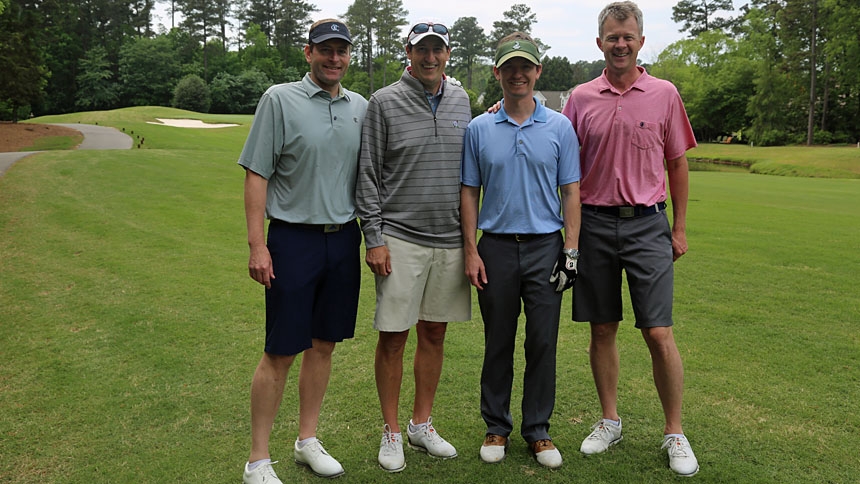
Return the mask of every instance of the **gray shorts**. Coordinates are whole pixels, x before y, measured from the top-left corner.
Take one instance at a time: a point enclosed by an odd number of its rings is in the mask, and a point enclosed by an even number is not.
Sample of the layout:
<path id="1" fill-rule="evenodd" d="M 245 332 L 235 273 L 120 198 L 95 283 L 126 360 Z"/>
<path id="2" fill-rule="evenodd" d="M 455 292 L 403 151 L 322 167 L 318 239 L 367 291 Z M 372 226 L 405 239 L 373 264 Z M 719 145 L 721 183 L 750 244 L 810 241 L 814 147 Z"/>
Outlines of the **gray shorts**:
<path id="1" fill-rule="evenodd" d="M 447 249 L 422 246 L 383 234 L 383 239 L 390 253 L 392 272 L 386 276 L 375 276 L 376 286 L 376 312 L 374 322 L 374 330 L 390 332 L 400 332 L 408 330 L 420 320 L 434 322 L 467 321 L 471 319 L 471 287 L 465 273 L 464 253 L 462 248 Z"/>
<path id="2" fill-rule="evenodd" d="M 629 218 L 622 218 L 612 215 L 583 210 L 579 244 L 582 255 L 578 263 L 578 277 L 574 286 L 573 320 L 597 323 L 617 322 L 622 320 L 622 269 L 626 275 L 637 328 L 672 326 L 673 282 L 673 258 L 671 232 L 666 212 Z"/>

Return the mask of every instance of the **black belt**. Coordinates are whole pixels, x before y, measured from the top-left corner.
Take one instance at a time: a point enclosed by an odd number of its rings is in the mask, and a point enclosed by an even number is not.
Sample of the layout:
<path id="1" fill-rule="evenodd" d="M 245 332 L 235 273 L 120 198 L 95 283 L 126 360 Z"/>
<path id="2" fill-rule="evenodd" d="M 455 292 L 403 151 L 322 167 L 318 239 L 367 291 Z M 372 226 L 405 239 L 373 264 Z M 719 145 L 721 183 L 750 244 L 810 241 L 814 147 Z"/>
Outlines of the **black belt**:
<path id="1" fill-rule="evenodd" d="M 316 232 L 329 233 L 338 232 L 346 227 L 350 224 L 355 223 L 355 219 L 344 224 L 314 224 L 294 223 L 286 222 L 276 219 L 271 219 L 270 224 L 289 226 L 295 228 Z"/>
<path id="2" fill-rule="evenodd" d="M 519 243 L 523 243 L 553 235 L 559 233 L 557 232 L 548 233 L 542 234 L 515 234 L 495 233 L 483 232 L 483 236 L 488 236 L 494 238 L 502 239 L 513 240 Z"/>
<path id="3" fill-rule="evenodd" d="M 649 206 L 644 206 L 640 205 L 634 206 L 598 206 L 582 204 L 582 208 L 592 212 L 611 215 L 621 218 L 630 218 L 655 214 L 663 211 L 666 207 L 666 202 L 658 202 L 657 204 Z"/>

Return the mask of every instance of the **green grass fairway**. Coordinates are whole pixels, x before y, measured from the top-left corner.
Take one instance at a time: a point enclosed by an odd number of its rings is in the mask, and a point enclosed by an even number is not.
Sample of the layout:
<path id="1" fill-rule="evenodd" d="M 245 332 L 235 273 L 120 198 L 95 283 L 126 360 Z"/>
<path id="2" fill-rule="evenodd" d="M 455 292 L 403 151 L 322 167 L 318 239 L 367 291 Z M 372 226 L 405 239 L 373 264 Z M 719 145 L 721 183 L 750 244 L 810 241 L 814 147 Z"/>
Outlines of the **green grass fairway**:
<path id="1" fill-rule="evenodd" d="M 813 147 L 799 146 L 759 147 L 737 144 L 704 143 L 688 152 L 688 157 L 691 161 L 704 160 L 740 163 L 749 166 L 751 173 L 792 176 L 840 178 L 860 178 L 860 149 L 857 145 L 841 146 L 817 146 Z"/>
<path id="2" fill-rule="evenodd" d="M 242 194 L 243 171 L 235 164 L 249 128 L 251 116 L 211 116 L 161 108 L 138 108 L 102 113 L 82 113 L 33 121 L 100 123 L 146 138 L 142 148 L 122 151 L 58 151 L 30 156 L 10 167 L 0 182 L 0 483 L 238 483 L 249 450 L 249 382 L 261 354 L 264 329 L 263 289 L 247 276 L 247 249 Z M 676 263 L 675 335 L 686 367 L 684 426 L 702 466 L 695 483 L 857 483 L 860 416 L 860 179 L 812 178 L 716 172 L 692 172 L 688 224 L 689 253 Z M 558 392 L 551 432 L 566 462 L 557 472 L 542 468 L 528 455 L 524 441 L 515 432 L 508 458 L 499 465 L 484 465 L 477 456 L 485 431 L 479 410 L 479 379 L 483 350 L 482 322 L 475 300 L 472 321 L 449 325 L 446 362 L 433 414 L 437 430 L 458 448 L 459 458 L 442 462 L 406 448 L 407 469 L 388 475 L 375 463 L 382 427 L 374 381 L 373 281 L 365 267 L 356 338 L 338 346 L 318 435 L 347 471 L 339 483 L 524 483 L 675 483 L 660 446 L 664 419 L 650 375 L 649 355 L 628 311 L 619 338 L 621 369 L 619 409 L 624 420 L 625 440 L 603 455 L 581 457 L 578 446 L 600 414 L 588 362 L 588 325 L 569 322 L 570 292 L 565 295 L 558 358 Z M 276 470 L 285 483 L 323 482 L 291 461 L 297 430 L 297 372 L 293 368 L 271 445 Z M 156 117 L 192 118 L 242 124 L 231 129 L 186 129 L 146 124 Z M 412 409 L 411 358 L 406 358 L 401 414 L 404 425 Z M 521 348 L 517 355 L 512 411 L 518 428 L 523 364 Z M 844 169 L 857 174 L 856 162 Z"/>

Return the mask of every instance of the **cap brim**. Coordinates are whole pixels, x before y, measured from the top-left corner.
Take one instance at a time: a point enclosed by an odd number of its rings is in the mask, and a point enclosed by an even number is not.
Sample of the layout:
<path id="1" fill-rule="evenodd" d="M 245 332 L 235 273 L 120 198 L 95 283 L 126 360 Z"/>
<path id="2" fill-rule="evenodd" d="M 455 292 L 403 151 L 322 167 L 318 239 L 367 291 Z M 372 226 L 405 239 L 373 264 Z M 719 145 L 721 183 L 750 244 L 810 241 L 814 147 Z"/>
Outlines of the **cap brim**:
<path id="1" fill-rule="evenodd" d="M 312 39 L 315 44 L 317 44 L 328 40 L 335 39 L 340 39 L 346 41 L 352 45 L 351 39 L 342 34 L 338 33 L 333 33 L 331 34 L 325 34 Z"/>
<path id="2" fill-rule="evenodd" d="M 408 40 L 410 45 L 415 45 L 425 38 L 429 36 L 435 36 L 441 39 L 447 47 L 449 45 L 447 37 L 432 31 L 429 31 L 424 33 L 416 35 Z"/>
<path id="3" fill-rule="evenodd" d="M 496 62 L 495 67 L 500 67 L 507 61 L 515 57 L 523 57 L 531 62 L 536 65 L 541 65 L 540 61 L 531 54 L 527 52 L 520 50 L 516 50 L 504 55 Z"/>

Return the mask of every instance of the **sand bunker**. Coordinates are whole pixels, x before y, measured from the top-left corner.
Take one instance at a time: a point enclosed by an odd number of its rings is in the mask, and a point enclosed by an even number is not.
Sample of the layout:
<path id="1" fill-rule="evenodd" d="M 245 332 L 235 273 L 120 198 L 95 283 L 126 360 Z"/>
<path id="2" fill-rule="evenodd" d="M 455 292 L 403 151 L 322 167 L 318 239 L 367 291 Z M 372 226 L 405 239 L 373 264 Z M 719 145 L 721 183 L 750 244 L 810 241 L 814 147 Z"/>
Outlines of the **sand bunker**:
<path id="1" fill-rule="evenodd" d="M 157 122 L 148 122 L 148 124 L 164 125 L 173 127 L 190 128 L 222 128 L 240 126 L 237 124 L 226 124 L 204 123 L 203 121 L 194 119 L 170 119 L 156 118 Z"/>

